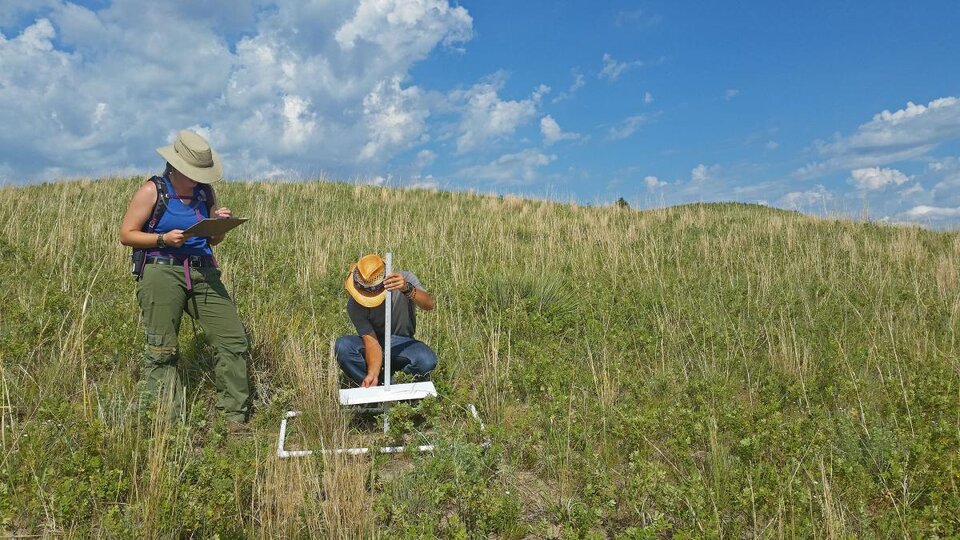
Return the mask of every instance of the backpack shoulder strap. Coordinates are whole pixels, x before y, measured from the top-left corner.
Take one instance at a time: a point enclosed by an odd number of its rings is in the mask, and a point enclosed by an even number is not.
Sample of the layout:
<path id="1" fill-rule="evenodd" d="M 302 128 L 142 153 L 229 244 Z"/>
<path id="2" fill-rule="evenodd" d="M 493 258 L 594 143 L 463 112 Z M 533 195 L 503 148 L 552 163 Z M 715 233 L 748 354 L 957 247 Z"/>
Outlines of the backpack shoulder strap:
<path id="1" fill-rule="evenodd" d="M 169 199 L 169 193 L 162 178 L 157 176 L 153 176 L 147 181 L 153 183 L 157 191 L 157 195 L 150 218 L 143 226 L 141 230 L 149 233 L 153 233 L 167 207 L 167 203 Z M 138 281 L 142 276 L 146 257 L 144 256 L 148 250 L 144 248 L 133 248 L 132 253 L 132 273 Z"/>
<path id="2" fill-rule="evenodd" d="M 155 186 L 157 190 L 157 197 L 150 220 L 148 221 L 144 230 L 146 232 L 153 232 L 166 210 L 170 197 L 169 191 L 167 189 L 166 184 L 160 176 L 154 176 L 149 179 Z"/>
<path id="3" fill-rule="evenodd" d="M 212 216 L 214 202 L 215 198 L 215 194 L 213 188 L 210 184 L 201 184 L 200 189 L 200 199 L 205 205 L 207 209 L 207 213 L 208 217 Z"/>

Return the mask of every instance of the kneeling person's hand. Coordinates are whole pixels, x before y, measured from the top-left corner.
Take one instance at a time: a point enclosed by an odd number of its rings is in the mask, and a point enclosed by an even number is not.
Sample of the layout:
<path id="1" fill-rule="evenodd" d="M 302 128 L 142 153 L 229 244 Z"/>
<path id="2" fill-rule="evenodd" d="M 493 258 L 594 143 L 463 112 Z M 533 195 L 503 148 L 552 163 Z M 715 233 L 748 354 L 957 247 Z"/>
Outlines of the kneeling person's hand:
<path id="1" fill-rule="evenodd" d="M 390 291 L 401 290 L 401 291 L 406 287 L 407 283 L 405 279 L 401 274 L 396 272 L 391 272 L 386 278 L 384 282 L 385 288 Z"/>

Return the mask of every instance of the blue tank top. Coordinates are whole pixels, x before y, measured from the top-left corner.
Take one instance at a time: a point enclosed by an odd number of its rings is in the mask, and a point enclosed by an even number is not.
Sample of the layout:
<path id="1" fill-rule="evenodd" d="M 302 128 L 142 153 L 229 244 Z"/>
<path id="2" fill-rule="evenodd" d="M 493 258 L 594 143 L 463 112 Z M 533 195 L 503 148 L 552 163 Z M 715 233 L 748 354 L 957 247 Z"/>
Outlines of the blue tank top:
<path id="1" fill-rule="evenodd" d="M 176 192 L 167 176 L 162 178 L 170 195 L 166 210 L 154 229 L 158 233 L 165 233 L 176 229 L 185 230 L 209 215 L 207 204 L 201 200 L 201 185 L 195 186 L 192 200 L 183 200 L 176 198 Z M 185 240 L 184 244 L 179 247 L 169 246 L 163 249 L 152 249 L 150 253 L 157 252 L 165 254 L 188 255 L 201 255 L 212 256 L 212 250 L 206 237 L 193 237 Z"/>

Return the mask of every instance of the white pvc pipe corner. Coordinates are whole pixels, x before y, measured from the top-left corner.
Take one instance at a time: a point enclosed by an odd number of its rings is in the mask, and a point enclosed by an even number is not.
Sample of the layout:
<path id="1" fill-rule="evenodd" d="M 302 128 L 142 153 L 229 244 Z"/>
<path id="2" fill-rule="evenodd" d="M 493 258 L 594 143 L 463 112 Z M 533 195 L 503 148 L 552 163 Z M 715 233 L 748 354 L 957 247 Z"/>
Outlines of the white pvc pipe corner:
<path id="1" fill-rule="evenodd" d="M 429 444 L 410 447 L 401 446 L 373 447 L 361 447 L 334 449 L 323 449 L 319 452 L 326 454 L 341 454 L 360 455 L 374 453 L 398 453 L 408 451 L 427 452 L 435 450 L 434 444 Z M 315 454 L 313 450 L 285 450 L 286 429 L 288 420 L 298 416 L 301 411 L 287 411 L 284 416 L 281 423 L 278 441 L 277 455 L 279 458 L 306 457 Z M 477 421 L 482 432 L 486 432 L 486 427 L 473 404 L 468 404 L 468 409 L 473 419 Z M 485 449 L 490 447 L 491 441 L 488 434 L 481 445 Z"/>

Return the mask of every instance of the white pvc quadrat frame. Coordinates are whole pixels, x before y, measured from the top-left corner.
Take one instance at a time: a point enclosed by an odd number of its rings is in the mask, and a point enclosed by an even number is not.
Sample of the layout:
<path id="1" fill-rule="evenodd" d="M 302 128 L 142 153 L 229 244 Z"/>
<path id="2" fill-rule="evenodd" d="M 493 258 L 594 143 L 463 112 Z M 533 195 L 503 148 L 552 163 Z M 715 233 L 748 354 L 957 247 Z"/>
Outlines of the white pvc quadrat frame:
<path id="1" fill-rule="evenodd" d="M 416 452 L 432 452 L 435 448 L 434 444 L 414 446 L 406 446 L 362 447 L 331 449 L 323 449 L 318 452 L 325 454 L 340 454 L 361 455 L 373 453 L 399 453 L 407 451 Z M 278 458 L 306 457 L 318 453 L 313 450 L 285 450 L 286 431 L 288 420 L 301 414 L 301 411 L 287 411 L 282 419 L 279 433 L 277 454 Z M 468 404 L 469 411 L 473 419 L 478 422 L 481 431 L 485 432 L 486 428 L 473 404 Z M 488 449 L 490 445 L 490 438 L 486 436 L 481 446 Z"/>
<path id="2" fill-rule="evenodd" d="M 384 434 L 390 429 L 388 415 L 391 402 L 423 399 L 430 396 L 438 396 L 432 381 L 391 385 L 392 292 L 387 291 L 384 303 L 385 312 L 384 353 L 384 385 L 379 387 L 340 389 L 339 394 L 340 405 L 356 405 L 374 403 L 383 403 L 382 408 L 366 409 L 370 412 L 384 412 Z M 414 446 L 389 446 L 377 448 L 361 447 L 320 450 L 326 454 L 342 454 L 359 455 L 373 452 L 386 453 L 396 453 L 407 451 L 427 452 L 435 449 L 433 444 Z M 284 448 L 288 421 L 302 413 L 299 411 L 287 411 L 282 419 L 279 433 L 277 454 L 279 458 L 304 457 L 315 454 L 314 450 L 288 450 Z M 479 424 L 480 429 L 485 432 L 485 427 L 474 405 L 468 404 L 470 414 Z M 385 274 L 392 273 L 392 252 L 385 253 Z M 487 437 L 483 444 L 484 449 L 489 447 L 491 441 Z"/>

